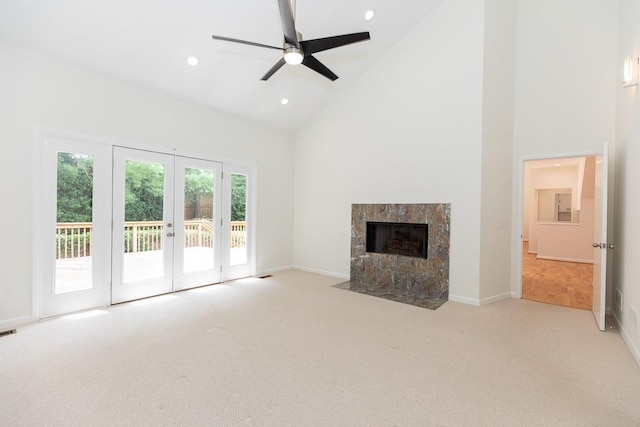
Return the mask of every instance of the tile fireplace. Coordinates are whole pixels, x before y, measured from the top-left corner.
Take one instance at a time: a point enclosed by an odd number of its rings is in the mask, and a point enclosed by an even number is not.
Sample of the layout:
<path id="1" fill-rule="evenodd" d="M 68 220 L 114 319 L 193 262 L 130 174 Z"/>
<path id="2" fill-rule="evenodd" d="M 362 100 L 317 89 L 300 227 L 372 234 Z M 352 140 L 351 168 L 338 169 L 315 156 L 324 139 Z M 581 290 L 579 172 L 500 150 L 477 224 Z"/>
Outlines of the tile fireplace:
<path id="1" fill-rule="evenodd" d="M 449 280 L 450 208 L 450 204 L 353 204 L 352 208 L 350 290 L 432 309 L 436 309 L 448 300 Z"/>

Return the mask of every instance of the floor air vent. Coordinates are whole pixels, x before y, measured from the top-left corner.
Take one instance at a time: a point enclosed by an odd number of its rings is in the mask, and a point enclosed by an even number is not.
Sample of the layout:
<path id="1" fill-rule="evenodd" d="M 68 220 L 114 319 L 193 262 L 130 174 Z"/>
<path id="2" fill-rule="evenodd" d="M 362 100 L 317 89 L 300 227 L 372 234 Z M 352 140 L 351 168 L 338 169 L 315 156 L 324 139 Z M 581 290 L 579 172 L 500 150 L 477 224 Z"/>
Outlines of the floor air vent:
<path id="1" fill-rule="evenodd" d="M 0 337 L 2 337 L 8 335 L 15 334 L 17 332 L 16 329 L 10 329 L 12 330 L 0 331 Z"/>

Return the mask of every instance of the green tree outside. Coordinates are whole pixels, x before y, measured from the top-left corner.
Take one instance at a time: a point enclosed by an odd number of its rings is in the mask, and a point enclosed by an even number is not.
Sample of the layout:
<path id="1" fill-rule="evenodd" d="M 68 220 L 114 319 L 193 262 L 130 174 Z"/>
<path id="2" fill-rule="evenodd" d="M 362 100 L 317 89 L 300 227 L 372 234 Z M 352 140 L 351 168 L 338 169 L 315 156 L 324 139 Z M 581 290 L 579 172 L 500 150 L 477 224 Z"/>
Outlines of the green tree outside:
<path id="1" fill-rule="evenodd" d="M 163 221 L 164 166 L 156 163 L 149 163 L 134 161 L 127 161 L 125 168 L 125 221 Z"/>
<path id="2" fill-rule="evenodd" d="M 203 218 L 204 216 L 203 212 L 201 212 L 201 201 L 204 196 L 213 196 L 213 181 L 214 179 L 212 170 L 206 170 L 187 168 L 185 170 L 185 203 L 190 204 L 193 208 L 193 218 Z"/>
<path id="3" fill-rule="evenodd" d="M 57 222 L 92 222 L 93 172 L 93 158 L 85 155 L 60 152 L 57 159 Z M 125 221 L 161 221 L 163 217 L 164 168 L 161 164 L 133 161 L 127 161 L 125 167 Z M 213 171 L 187 168 L 185 172 L 185 202 L 194 205 L 194 217 L 200 218 L 200 204 L 203 197 L 213 195 Z M 246 221 L 246 198 L 247 176 L 238 174 L 231 174 L 231 221 Z"/>
<path id="4" fill-rule="evenodd" d="M 59 152 L 57 158 L 57 222 L 92 222 L 92 217 L 93 171 L 93 158 L 89 156 L 62 152 Z"/>
<path id="5" fill-rule="evenodd" d="M 247 179 L 246 175 L 232 174 L 231 203 L 231 221 L 246 221 L 246 191 Z"/>

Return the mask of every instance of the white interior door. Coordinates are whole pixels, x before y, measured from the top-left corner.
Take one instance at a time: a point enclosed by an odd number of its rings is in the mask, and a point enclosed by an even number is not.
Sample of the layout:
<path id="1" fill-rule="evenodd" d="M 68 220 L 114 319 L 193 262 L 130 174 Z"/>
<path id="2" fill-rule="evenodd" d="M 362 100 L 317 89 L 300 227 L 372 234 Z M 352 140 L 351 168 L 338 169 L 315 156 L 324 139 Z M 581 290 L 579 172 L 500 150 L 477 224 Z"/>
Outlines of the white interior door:
<path id="1" fill-rule="evenodd" d="M 607 232 L 607 219 L 608 157 L 608 147 L 605 145 L 602 155 L 596 155 L 595 186 L 594 227 L 594 238 L 593 291 L 593 312 L 597 323 L 600 330 L 605 331 L 605 325 L 606 300 L 607 254 L 608 245 Z"/>
<path id="2" fill-rule="evenodd" d="M 222 188 L 221 181 L 222 163 L 183 157 L 175 157 L 176 172 L 175 177 L 175 217 L 174 260 L 174 290 L 180 290 L 198 286 L 219 283 L 221 278 L 222 205 L 221 200 Z"/>
<path id="3" fill-rule="evenodd" d="M 165 154 L 118 147 L 114 147 L 113 188 L 113 209 L 112 304 L 170 292 L 173 290 L 173 242 L 175 233 L 174 222 L 174 156 Z"/>
<path id="4" fill-rule="evenodd" d="M 109 301 L 110 264 L 111 150 L 109 146 L 48 135 L 43 137 L 42 200 L 42 241 L 40 245 L 41 274 L 39 286 L 39 317 L 41 318 L 108 305 Z"/>

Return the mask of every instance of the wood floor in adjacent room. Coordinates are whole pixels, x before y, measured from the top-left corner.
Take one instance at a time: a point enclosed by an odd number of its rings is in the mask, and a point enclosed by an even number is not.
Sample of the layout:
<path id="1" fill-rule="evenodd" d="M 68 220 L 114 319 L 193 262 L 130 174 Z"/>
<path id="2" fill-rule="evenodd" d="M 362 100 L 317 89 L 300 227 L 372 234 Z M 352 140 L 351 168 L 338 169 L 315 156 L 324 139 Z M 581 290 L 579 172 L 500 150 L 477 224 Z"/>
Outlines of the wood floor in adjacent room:
<path id="1" fill-rule="evenodd" d="M 528 253 L 528 242 L 524 242 L 523 249 L 523 257 L 522 298 L 528 300 L 575 308 L 587 310 L 592 310 L 593 286 L 593 265 L 589 264 L 537 259 L 535 254 Z"/>

